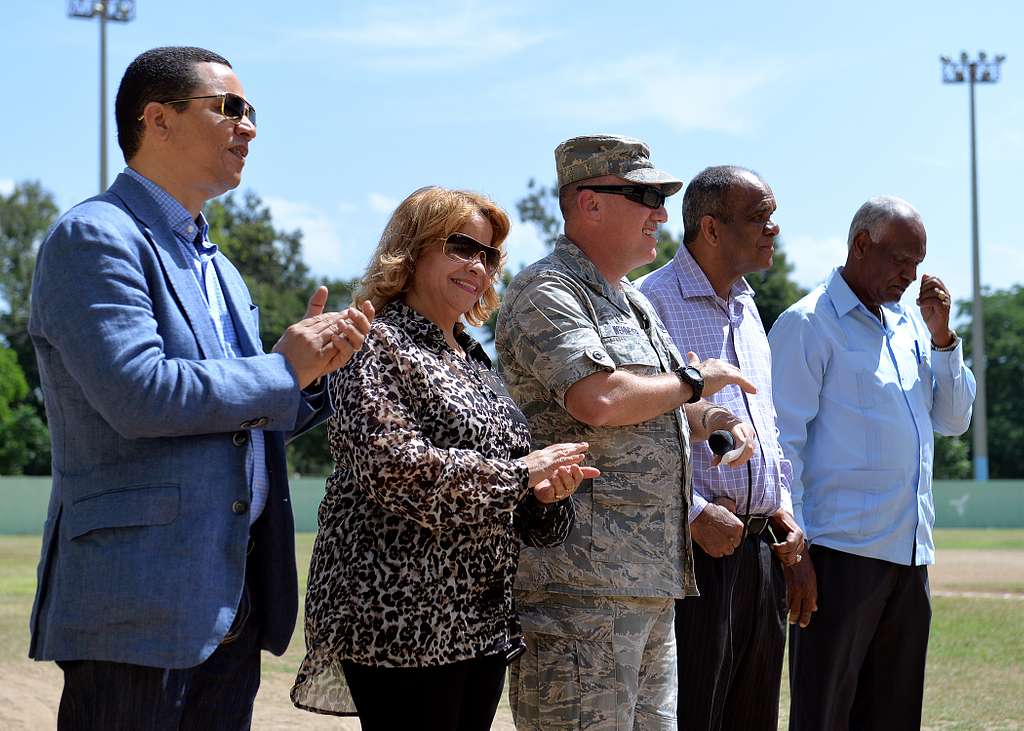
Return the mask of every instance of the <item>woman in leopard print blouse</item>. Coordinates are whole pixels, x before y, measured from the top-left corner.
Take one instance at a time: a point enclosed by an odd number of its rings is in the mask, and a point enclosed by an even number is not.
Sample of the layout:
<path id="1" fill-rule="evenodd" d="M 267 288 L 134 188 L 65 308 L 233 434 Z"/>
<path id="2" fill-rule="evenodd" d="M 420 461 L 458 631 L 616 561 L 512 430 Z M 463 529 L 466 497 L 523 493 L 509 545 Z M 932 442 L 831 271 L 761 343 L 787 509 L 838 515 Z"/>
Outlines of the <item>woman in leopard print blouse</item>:
<path id="1" fill-rule="evenodd" d="M 330 447 L 336 464 L 320 508 L 306 600 L 306 655 L 290 697 L 297 706 L 314 712 L 360 716 L 363 729 L 488 729 L 502 692 L 506 662 L 518 654 L 522 641 L 511 597 L 521 541 L 534 546 L 557 545 L 570 532 L 574 516 L 570 492 L 598 471 L 580 465 L 586 444 L 559 444 L 532 453 L 526 419 L 507 394 L 480 345 L 466 333 L 461 319 L 481 325 L 499 303 L 494 285 L 504 259 L 502 246 L 510 225 L 506 213 L 481 195 L 428 187 L 409 196 L 393 213 L 356 297 L 370 299 L 379 312 L 360 352 L 331 382 L 336 412 L 329 424 Z"/>

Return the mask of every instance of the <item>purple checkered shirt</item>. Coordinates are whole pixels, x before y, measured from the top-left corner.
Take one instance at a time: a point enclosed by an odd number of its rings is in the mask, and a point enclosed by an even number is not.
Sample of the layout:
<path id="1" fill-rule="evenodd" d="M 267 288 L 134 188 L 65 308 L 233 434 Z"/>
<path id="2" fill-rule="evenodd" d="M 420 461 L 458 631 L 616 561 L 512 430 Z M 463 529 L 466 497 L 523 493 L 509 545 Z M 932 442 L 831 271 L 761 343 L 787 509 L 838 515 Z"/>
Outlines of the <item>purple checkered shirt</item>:
<path id="1" fill-rule="evenodd" d="M 718 296 L 685 245 L 681 245 L 673 260 L 646 277 L 640 287 L 641 292 L 653 303 L 680 352 L 694 351 L 701 360 L 714 357 L 738 366 L 759 391 L 756 395 L 745 394 L 736 386 L 730 385 L 707 399 L 751 424 L 757 432 L 760 445 L 750 462 L 752 470 L 752 495 L 749 513 L 753 515 L 772 515 L 781 507 L 792 514 L 788 475 L 790 467 L 779 446 L 771 384 L 771 351 L 754 300 L 754 291 L 743 278 L 733 284 L 728 302 Z M 712 454 L 706 443 L 693 445 L 693 500 L 689 515 L 690 523 L 702 512 L 706 503 L 718 497 L 728 497 L 735 501 L 738 515 L 747 513 L 748 472 L 746 468 L 710 467 Z"/>

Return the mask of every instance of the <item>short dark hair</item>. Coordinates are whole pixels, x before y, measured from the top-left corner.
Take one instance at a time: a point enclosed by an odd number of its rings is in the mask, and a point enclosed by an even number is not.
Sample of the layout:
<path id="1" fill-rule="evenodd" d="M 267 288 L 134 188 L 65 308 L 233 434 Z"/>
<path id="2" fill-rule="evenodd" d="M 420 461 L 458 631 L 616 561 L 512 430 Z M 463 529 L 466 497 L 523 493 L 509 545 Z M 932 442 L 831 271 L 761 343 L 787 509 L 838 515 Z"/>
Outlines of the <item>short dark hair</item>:
<path id="1" fill-rule="evenodd" d="M 141 54 L 133 60 L 124 73 L 119 86 L 115 103 L 115 112 L 118 142 L 127 163 L 136 155 L 140 147 L 144 125 L 138 118 L 142 114 L 146 104 L 152 101 L 170 100 L 189 96 L 201 82 L 195 68 L 197 64 L 207 62 L 222 64 L 230 68 L 231 64 L 224 57 L 203 48 L 174 46 L 154 48 Z M 178 111 L 182 112 L 188 107 L 184 104 Z"/>
<path id="2" fill-rule="evenodd" d="M 692 179 L 684 192 L 682 213 L 684 229 L 683 240 L 686 244 L 692 243 L 699 234 L 701 221 L 704 216 L 709 215 L 725 222 L 730 222 L 727 199 L 731 185 L 745 172 L 760 178 L 756 173 L 740 166 L 726 165 L 705 168 Z"/>

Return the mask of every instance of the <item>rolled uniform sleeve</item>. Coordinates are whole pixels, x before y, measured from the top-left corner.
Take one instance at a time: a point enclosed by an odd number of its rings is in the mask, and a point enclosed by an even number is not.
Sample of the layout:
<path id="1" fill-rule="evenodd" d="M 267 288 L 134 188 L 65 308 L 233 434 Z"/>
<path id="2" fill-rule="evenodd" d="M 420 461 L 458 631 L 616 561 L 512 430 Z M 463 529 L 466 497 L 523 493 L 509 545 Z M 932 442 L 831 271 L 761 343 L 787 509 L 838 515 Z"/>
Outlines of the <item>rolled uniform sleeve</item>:
<path id="1" fill-rule="evenodd" d="M 509 339 L 515 359 L 526 366 L 541 384 L 551 392 L 560 407 L 564 407 L 565 394 L 573 384 L 598 371 L 615 372 L 615 362 L 606 350 L 591 316 L 584 308 L 585 297 L 574 297 L 573 292 L 580 287 L 577 283 L 555 273 L 544 273 L 525 287 L 507 309 Z"/>

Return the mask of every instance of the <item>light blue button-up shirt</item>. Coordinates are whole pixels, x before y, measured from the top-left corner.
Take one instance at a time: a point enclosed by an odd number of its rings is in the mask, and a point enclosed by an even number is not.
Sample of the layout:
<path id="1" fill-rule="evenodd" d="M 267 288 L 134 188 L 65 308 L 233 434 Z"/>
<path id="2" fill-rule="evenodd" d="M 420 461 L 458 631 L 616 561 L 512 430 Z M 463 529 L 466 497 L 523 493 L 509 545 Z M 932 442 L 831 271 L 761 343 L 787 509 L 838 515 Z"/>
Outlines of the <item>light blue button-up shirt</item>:
<path id="1" fill-rule="evenodd" d="M 961 435 L 969 425 L 975 391 L 974 376 L 964 363 L 961 342 L 951 352 L 932 349 L 929 331 L 920 316 L 896 303 L 881 306 L 883 322 L 870 312 L 847 285 L 838 268 L 822 284 L 782 314 L 768 334 L 773 357 L 772 378 L 782 449 L 792 465 L 791 492 L 795 515 L 809 542 L 849 553 L 907 565 L 934 564 L 932 481 L 934 433 Z"/>
<path id="2" fill-rule="evenodd" d="M 129 167 L 124 172 L 142 185 L 151 195 L 173 231 L 181 250 L 192 265 L 197 284 L 208 306 L 210 317 L 224 356 L 228 358 L 243 357 L 236 330 L 221 287 L 220 280 L 213 262 L 219 251 L 216 245 L 208 241 L 208 223 L 201 212 L 195 221 L 186 209 L 172 196 L 157 184 Z M 265 437 L 261 429 L 251 429 L 250 434 L 247 468 L 251 497 L 249 516 L 250 525 L 259 517 L 265 506 L 269 491 L 269 478 L 266 464 Z"/>

